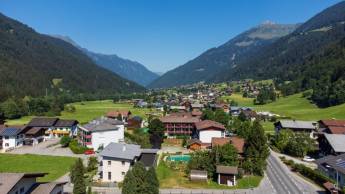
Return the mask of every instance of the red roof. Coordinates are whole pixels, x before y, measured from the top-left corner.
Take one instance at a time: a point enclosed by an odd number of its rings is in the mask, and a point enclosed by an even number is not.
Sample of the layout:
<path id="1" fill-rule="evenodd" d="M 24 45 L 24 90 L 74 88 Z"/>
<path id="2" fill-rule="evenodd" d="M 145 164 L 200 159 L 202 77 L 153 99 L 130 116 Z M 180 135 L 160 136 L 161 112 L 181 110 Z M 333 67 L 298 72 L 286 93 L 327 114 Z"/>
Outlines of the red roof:
<path id="1" fill-rule="evenodd" d="M 230 143 L 230 138 L 213 137 L 211 141 L 212 147 L 215 146 L 222 146 L 228 143 Z"/>
<path id="2" fill-rule="evenodd" d="M 228 143 L 232 144 L 240 154 L 243 153 L 245 141 L 244 139 L 236 136 L 228 138 L 219 138 L 213 137 L 212 140 L 212 147 L 215 146 L 222 146 Z"/>
<path id="3" fill-rule="evenodd" d="M 183 116 L 185 117 L 171 116 L 166 116 L 159 119 L 164 123 L 195 123 L 199 122 L 199 119 L 195 117 Z"/>
<path id="4" fill-rule="evenodd" d="M 198 130 L 202 130 L 211 128 L 216 129 L 225 130 L 225 128 L 223 124 L 213 121 L 209 120 L 203 120 L 205 121 L 201 121 L 195 124 L 196 125 L 196 129 Z"/>
<path id="5" fill-rule="evenodd" d="M 345 120 L 321 120 L 321 121 L 324 125 L 328 127 L 328 126 L 332 126 L 345 127 Z"/>
<path id="6" fill-rule="evenodd" d="M 328 127 L 328 128 L 331 133 L 334 134 L 345 134 L 345 127 L 331 126 Z"/>
<path id="7" fill-rule="evenodd" d="M 195 109 L 197 110 L 193 110 L 192 112 L 192 116 L 201 116 L 203 113 L 199 110 Z"/>

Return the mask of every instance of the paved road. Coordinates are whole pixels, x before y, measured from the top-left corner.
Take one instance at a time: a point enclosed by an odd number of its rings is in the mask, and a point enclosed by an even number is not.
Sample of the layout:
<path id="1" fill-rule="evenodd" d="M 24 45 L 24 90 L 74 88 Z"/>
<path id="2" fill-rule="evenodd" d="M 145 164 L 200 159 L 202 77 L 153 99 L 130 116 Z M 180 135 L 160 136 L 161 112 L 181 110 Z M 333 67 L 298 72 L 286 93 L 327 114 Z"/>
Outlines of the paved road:
<path id="1" fill-rule="evenodd" d="M 302 193 L 300 194 L 318 193 L 322 193 L 321 189 L 316 186 L 315 186 L 294 174 L 281 162 L 276 153 L 271 153 L 268 159 L 267 171 L 267 175 L 270 182 L 274 190 L 274 193 L 281 194 L 295 194 Z"/>

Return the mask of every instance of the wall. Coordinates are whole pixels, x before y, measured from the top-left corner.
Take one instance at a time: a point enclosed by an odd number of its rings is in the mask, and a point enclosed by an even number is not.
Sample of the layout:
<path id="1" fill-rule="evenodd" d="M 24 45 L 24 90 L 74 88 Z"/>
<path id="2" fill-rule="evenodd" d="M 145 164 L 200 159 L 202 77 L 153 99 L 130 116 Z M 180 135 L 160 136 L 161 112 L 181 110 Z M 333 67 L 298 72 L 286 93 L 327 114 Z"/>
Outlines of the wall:
<path id="1" fill-rule="evenodd" d="M 96 150 L 98 149 L 100 145 L 104 145 L 102 146 L 105 147 L 110 143 L 112 142 L 117 143 L 121 140 L 124 140 L 124 125 L 119 125 L 117 130 L 102 131 L 92 132 L 92 140 L 91 138 L 92 143 L 92 147 Z"/>
<path id="2" fill-rule="evenodd" d="M 103 174 L 102 181 L 105 182 L 122 182 L 124 179 L 125 175 L 127 172 L 130 168 L 131 164 L 130 161 L 122 160 L 119 159 L 119 160 L 107 158 L 104 158 L 102 161 L 103 165 L 102 168 Z M 108 179 L 108 172 L 111 172 L 111 180 Z M 108 166 L 108 161 L 111 161 L 111 164 L 109 165 Z M 123 166 L 122 161 L 124 161 L 124 165 Z M 123 176 L 122 173 L 123 172 L 125 173 Z"/>
<path id="3" fill-rule="evenodd" d="M 224 132 L 223 132 L 219 130 L 203 130 L 199 132 L 199 140 L 203 143 L 211 143 L 212 137 L 224 137 Z"/>

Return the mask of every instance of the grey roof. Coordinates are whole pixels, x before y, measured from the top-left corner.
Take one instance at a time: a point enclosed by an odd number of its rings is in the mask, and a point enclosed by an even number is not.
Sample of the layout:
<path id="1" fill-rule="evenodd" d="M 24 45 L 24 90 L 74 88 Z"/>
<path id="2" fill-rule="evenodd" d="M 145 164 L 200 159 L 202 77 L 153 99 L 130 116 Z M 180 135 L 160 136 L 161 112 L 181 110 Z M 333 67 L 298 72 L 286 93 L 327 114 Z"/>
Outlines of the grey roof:
<path id="1" fill-rule="evenodd" d="M 132 160 L 136 157 L 139 157 L 141 153 L 141 150 L 139 145 L 132 144 L 118 143 L 111 143 L 107 146 L 106 146 L 100 154 L 100 155 L 104 157 L 108 157 L 122 159 Z"/>
<path id="2" fill-rule="evenodd" d="M 217 173 L 226 174 L 238 174 L 238 168 L 235 166 L 225 166 L 219 165 L 217 166 L 216 167 L 216 171 Z"/>
<path id="3" fill-rule="evenodd" d="M 191 107 L 194 108 L 203 108 L 205 106 L 202 104 L 191 104 Z"/>
<path id="4" fill-rule="evenodd" d="M 46 175 L 48 173 L 0 173 L 0 193 L 3 194 L 10 192 L 13 187 L 23 178 L 33 178 L 42 177 Z"/>
<path id="5" fill-rule="evenodd" d="M 281 120 L 280 122 L 282 127 L 284 128 L 293 129 L 316 129 L 316 125 L 315 127 L 316 122 L 312 121 L 305 121 L 289 120 Z"/>
<path id="6" fill-rule="evenodd" d="M 322 166 L 327 169 L 327 168 L 331 168 L 343 173 L 344 175 L 345 173 L 345 154 L 343 154 L 336 156 L 332 155 L 328 155 L 328 156 L 322 158 L 315 161 L 318 165 Z"/>
<path id="7" fill-rule="evenodd" d="M 141 153 L 148 153 L 155 154 L 160 150 L 158 149 L 141 149 Z"/>
<path id="8" fill-rule="evenodd" d="M 118 119 L 113 119 L 105 117 L 101 117 L 101 118 L 94 120 L 89 123 L 82 126 L 84 128 L 90 131 L 99 131 L 112 130 L 116 130 L 118 129 L 118 125 L 123 125 L 125 124 L 121 121 L 116 120 Z"/>
<path id="9" fill-rule="evenodd" d="M 21 128 L 13 127 L 6 127 L 8 128 L 4 128 L 0 135 L 3 136 L 15 136 L 19 134 L 22 130 Z"/>
<path id="10" fill-rule="evenodd" d="M 68 182 L 48 182 L 50 183 L 45 183 L 41 184 L 34 189 L 31 193 L 32 194 L 49 194 L 58 186 L 62 186 Z"/>
<path id="11" fill-rule="evenodd" d="M 58 120 L 58 118 L 49 118 L 41 117 L 37 117 L 35 118 L 34 118 L 29 122 L 27 126 L 32 127 L 50 127 L 54 125 Z"/>
<path id="12" fill-rule="evenodd" d="M 330 134 L 324 133 L 325 137 L 335 152 L 341 152 L 345 153 L 345 135 L 343 134 Z"/>

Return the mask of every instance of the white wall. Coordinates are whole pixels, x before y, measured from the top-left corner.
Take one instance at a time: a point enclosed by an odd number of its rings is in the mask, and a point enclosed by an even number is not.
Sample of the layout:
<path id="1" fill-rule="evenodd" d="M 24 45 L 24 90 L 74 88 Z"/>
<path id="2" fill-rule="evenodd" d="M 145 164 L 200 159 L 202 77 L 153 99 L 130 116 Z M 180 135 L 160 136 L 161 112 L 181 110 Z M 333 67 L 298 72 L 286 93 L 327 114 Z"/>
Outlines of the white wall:
<path id="1" fill-rule="evenodd" d="M 92 132 L 92 137 L 91 141 L 93 150 L 97 150 L 102 144 L 104 148 L 105 147 L 112 142 L 117 143 L 121 140 L 124 140 L 124 125 L 118 125 L 118 129 L 117 130 L 105 131 L 98 131 Z"/>
<path id="2" fill-rule="evenodd" d="M 103 165 L 102 168 L 103 174 L 102 181 L 105 182 L 122 182 L 127 172 L 130 168 L 130 162 L 125 160 L 102 160 Z M 108 172 L 111 172 L 111 180 L 108 179 Z M 108 161 L 110 161 L 110 165 L 108 165 Z M 124 164 L 121 162 L 124 161 Z M 121 173 L 124 172 L 124 175 Z"/>
<path id="3" fill-rule="evenodd" d="M 8 140 L 7 138 L 6 140 L 4 135 L 2 139 L 3 140 L 3 144 L 2 146 L 4 150 L 6 150 L 10 148 L 13 148 L 18 147 L 23 145 L 23 143 L 24 135 L 20 135 L 20 138 L 17 139 L 17 136 L 9 136 Z M 7 144 L 8 144 L 8 146 L 4 146 Z"/>
<path id="4" fill-rule="evenodd" d="M 224 137 L 224 132 L 223 132 L 219 130 L 202 130 L 200 131 L 199 132 L 199 140 L 203 143 L 211 143 L 212 138 L 215 137 Z"/>

